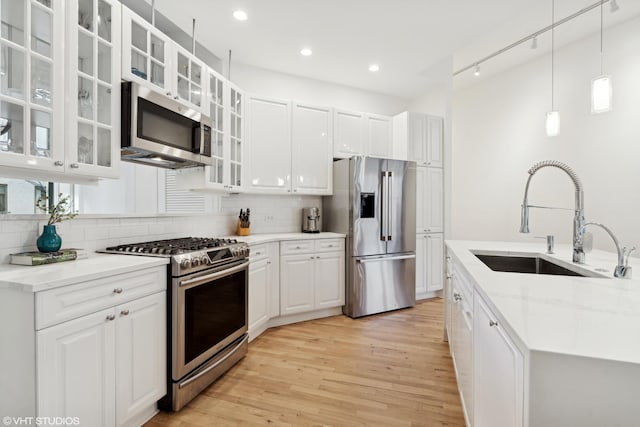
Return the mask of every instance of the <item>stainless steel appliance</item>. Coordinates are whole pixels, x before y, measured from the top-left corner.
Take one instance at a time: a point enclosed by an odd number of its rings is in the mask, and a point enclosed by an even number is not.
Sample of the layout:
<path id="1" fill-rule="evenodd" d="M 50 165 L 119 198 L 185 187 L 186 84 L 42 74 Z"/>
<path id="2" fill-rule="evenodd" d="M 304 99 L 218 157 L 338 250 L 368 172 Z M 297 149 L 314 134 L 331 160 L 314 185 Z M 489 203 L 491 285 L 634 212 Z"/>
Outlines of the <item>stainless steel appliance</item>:
<path id="1" fill-rule="evenodd" d="M 200 166 L 210 164 L 211 152 L 211 122 L 209 118 L 173 99 L 133 82 L 123 82 L 121 86 L 122 91 L 121 104 L 121 156 L 122 160 L 171 169 Z"/>
<path id="2" fill-rule="evenodd" d="M 320 224 L 320 209 L 317 207 L 313 207 L 309 208 L 303 208 L 302 213 L 302 232 L 307 233 L 319 233 L 321 228 Z"/>
<path id="3" fill-rule="evenodd" d="M 168 329 L 168 381 L 167 394 L 158 404 L 164 409 L 179 410 L 238 361 L 246 355 L 248 347 L 247 321 L 248 264 L 249 248 L 247 244 L 228 239 L 184 238 L 108 247 L 105 252 L 112 253 L 151 256 L 170 257 L 171 261 L 168 267 Z"/>
<path id="4" fill-rule="evenodd" d="M 346 234 L 347 266 L 346 303 L 342 311 L 352 318 L 415 305 L 415 264 L 416 167 L 414 162 L 358 156 L 334 162 L 333 171 L 334 194 L 323 198 L 326 230 Z"/>

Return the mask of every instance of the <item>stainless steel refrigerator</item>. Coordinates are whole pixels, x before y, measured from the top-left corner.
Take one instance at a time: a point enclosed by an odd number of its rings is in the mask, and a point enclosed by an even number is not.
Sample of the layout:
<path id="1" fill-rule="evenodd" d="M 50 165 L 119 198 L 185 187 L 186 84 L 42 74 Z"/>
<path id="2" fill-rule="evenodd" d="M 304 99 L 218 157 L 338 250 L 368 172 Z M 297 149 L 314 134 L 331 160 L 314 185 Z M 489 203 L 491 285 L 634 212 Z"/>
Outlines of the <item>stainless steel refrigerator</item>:
<path id="1" fill-rule="evenodd" d="M 333 169 L 334 196 L 323 197 L 323 207 L 326 223 L 325 230 L 346 234 L 346 302 L 342 312 L 351 317 L 357 317 L 411 306 L 415 305 L 416 191 L 416 162 L 357 156 L 334 162 Z"/>

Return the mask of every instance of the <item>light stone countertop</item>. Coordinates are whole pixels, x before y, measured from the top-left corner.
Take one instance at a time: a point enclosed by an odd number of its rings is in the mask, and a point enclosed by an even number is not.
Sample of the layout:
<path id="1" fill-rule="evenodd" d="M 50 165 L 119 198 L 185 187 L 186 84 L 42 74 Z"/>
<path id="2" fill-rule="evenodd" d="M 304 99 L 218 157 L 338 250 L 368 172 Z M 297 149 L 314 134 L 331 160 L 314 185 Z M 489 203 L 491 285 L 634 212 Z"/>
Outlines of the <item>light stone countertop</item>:
<path id="1" fill-rule="evenodd" d="M 136 271 L 143 269 L 166 265 L 170 262 L 168 258 L 111 254 L 89 253 L 89 257 L 85 259 L 64 262 L 37 266 L 25 266 L 6 264 L 0 265 L 0 288 L 17 288 L 27 292 L 36 292 L 74 284 L 118 274 Z"/>
<path id="2" fill-rule="evenodd" d="M 323 232 L 319 233 L 285 233 L 263 234 L 258 234 L 246 236 L 228 236 L 228 238 L 236 239 L 241 242 L 245 242 L 251 245 L 272 242 L 295 240 L 304 240 L 327 239 L 346 238 L 344 234 L 329 232 Z"/>
<path id="3" fill-rule="evenodd" d="M 631 258 L 630 263 L 637 278 L 621 279 L 613 278 L 613 269 L 617 262 L 617 254 L 601 251 L 594 251 L 586 254 L 586 264 L 579 266 L 606 276 L 602 278 L 562 276 L 514 273 L 492 271 L 471 252 L 481 250 L 483 254 L 526 253 L 533 255 L 542 254 L 547 250 L 542 243 L 464 241 L 448 240 L 446 244 L 452 254 L 475 281 L 480 292 L 520 341 L 531 351 L 548 352 L 640 364 L 640 261 L 636 258 Z M 561 264 L 571 266 L 571 245 L 557 245 L 553 255 L 543 255 L 559 260 Z M 607 269 L 605 273 L 595 269 Z"/>

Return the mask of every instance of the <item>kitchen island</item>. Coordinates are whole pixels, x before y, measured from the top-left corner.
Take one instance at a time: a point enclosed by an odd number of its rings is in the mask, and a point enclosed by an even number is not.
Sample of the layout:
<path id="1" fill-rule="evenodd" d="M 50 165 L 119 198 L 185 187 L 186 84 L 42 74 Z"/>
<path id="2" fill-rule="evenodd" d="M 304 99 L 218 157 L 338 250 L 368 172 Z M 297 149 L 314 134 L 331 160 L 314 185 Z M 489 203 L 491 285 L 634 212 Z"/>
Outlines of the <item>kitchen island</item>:
<path id="1" fill-rule="evenodd" d="M 619 279 L 612 277 L 617 257 L 612 253 L 594 251 L 588 254 L 586 264 L 578 266 L 583 272 L 597 277 L 513 273 L 493 271 L 474 255 L 489 255 L 542 256 L 562 266 L 576 270 L 571 260 L 571 246 L 557 246 L 553 255 L 542 255 L 546 250 L 541 244 L 504 242 L 447 241 L 446 328 L 468 425 L 477 426 L 636 426 L 640 419 L 640 405 L 635 401 L 640 392 L 640 279 Z M 637 260 L 630 264 L 638 268 Z"/>

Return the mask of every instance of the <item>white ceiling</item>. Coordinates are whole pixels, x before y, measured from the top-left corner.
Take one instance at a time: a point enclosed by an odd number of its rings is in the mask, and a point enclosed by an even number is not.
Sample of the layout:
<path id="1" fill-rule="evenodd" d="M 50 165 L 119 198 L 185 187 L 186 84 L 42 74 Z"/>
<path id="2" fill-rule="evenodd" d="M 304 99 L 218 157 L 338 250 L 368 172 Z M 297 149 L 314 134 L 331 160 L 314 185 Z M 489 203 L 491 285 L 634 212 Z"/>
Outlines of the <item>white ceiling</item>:
<path id="1" fill-rule="evenodd" d="M 232 50 L 232 61 L 405 98 L 414 98 L 425 92 L 434 82 L 432 67 L 441 67 L 442 62 L 492 29 L 520 16 L 539 0 L 272 0 L 156 0 L 157 9 L 185 31 L 191 33 L 192 19 L 197 18 L 196 39 L 220 58 L 227 58 L 228 50 Z M 236 21 L 231 15 L 235 9 L 244 9 L 250 18 L 244 22 Z M 312 57 L 303 57 L 298 53 L 302 47 L 309 47 L 314 51 Z M 368 65 L 378 63 L 381 69 L 376 73 L 368 72 Z"/>
<path id="2" fill-rule="evenodd" d="M 458 70 L 550 24 L 552 0 L 157 0 L 156 8 L 187 33 L 191 35 L 192 19 L 196 18 L 196 40 L 224 61 L 232 49 L 232 63 L 241 63 L 290 74 L 336 83 L 403 98 L 412 99 L 421 95 L 433 85 L 450 76 L 448 67 Z M 482 65 L 482 75 L 478 80 L 470 70 L 453 80 L 457 88 L 464 87 L 517 64 L 548 54 L 551 45 L 548 34 L 540 38 L 538 50 L 533 51 L 525 44 Z M 599 9 L 557 28 L 556 48 L 599 31 Z M 605 26 L 613 25 L 640 13 L 640 0 L 617 0 L 621 9 L 612 15 L 605 4 Z M 594 3 L 598 0 L 555 0 L 556 21 Z M 244 22 L 236 21 L 231 14 L 238 9 L 246 11 L 250 18 Z M 312 57 L 302 57 L 299 52 L 304 46 L 313 49 Z M 375 73 L 368 72 L 368 66 L 373 63 L 379 64 L 381 70 Z"/>

